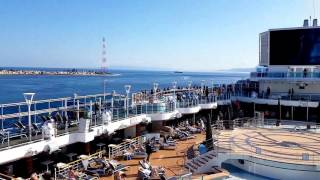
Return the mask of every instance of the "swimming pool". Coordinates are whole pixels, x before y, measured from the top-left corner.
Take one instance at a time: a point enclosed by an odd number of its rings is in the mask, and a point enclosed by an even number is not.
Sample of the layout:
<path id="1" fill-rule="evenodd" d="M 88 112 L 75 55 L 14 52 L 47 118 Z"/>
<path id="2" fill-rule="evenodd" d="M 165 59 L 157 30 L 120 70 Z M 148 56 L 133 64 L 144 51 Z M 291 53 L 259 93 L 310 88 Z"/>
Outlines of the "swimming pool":
<path id="1" fill-rule="evenodd" d="M 258 175 L 251 173 L 248 172 L 236 167 L 232 165 L 227 163 L 223 163 L 221 167 L 229 171 L 230 175 L 228 178 L 225 179 L 230 180 L 276 180 L 274 179 Z"/>

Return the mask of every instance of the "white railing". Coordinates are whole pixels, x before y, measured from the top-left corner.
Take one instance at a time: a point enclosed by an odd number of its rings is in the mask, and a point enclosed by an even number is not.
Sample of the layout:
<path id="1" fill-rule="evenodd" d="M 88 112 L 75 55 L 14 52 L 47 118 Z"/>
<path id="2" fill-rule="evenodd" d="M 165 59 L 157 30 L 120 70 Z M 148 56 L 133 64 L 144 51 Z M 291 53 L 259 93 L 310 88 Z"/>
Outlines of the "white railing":
<path id="1" fill-rule="evenodd" d="M 131 139 L 127 139 L 123 142 L 119 144 L 111 144 L 107 147 L 109 147 L 108 156 L 109 154 L 109 159 L 113 159 L 118 156 L 122 156 L 124 151 L 126 151 L 130 146 L 134 145 L 139 146 L 143 146 L 144 140 L 143 136 L 138 136 L 138 137 Z"/>
<path id="2" fill-rule="evenodd" d="M 86 156 L 85 158 L 79 159 L 64 165 L 63 167 L 55 167 L 54 170 L 54 178 L 55 180 L 60 179 L 68 179 L 68 172 L 70 169 L 75 170 L 82 170 L 83 168 L 82 160 L 89 160 L 96 157 L 102 158 L 102 155 L 106 152 L 104 151 L 99 151 L 99 152 Z"/>

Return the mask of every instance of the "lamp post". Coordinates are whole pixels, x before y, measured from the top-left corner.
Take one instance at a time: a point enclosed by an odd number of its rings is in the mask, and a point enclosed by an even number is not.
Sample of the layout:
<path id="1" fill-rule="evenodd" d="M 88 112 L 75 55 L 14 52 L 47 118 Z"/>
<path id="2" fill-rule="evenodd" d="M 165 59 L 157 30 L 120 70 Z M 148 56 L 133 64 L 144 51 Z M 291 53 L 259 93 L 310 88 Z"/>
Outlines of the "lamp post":
<path id="1" fill-rule="evenodd" d="M 159 85 L 158 83 L 157 83 L 153 83 L 153 88 L 154 94 L 153 92 L 154 100 L 155 102 L 156 99 L 157 90 Z"/>
<path id="2" fill-rule="evenodd" d="M 31 142 L 32 138 L 32 130 L 31 115 L 31 107 L 33 100 L 33 96 L 34 98 L 35 93 L 23 93 L 26 103 L 28 107 L 28 118 L 29 134 L 29 139 Z"/>
<path id="3" fill-rule="evenodd" d="M 77 111 L 76 110 L 77 114 L 77 120 L 79 123 L 80 115 L 80 107 L 79 100 L 77 100 L 77 96 L 78 96 L 75 92 L 74 95 L 74 107 L 75 107 Z"/>
<path id="4" fill-rule="evenodd" d="M 177 101 L 176 96 L 176 92 L 175 94 L 177 82 L 175 81 L 172 82 L 173 91 L 174 97 L 173 95 L 174 99 L 174 108 L 176 108 L 176 103 Z"/>
<path id="5" fill-rule="evenodd" d="M 125 86 L 126 96 L 126 102 L 125 105 L 126 103 L 127 116 L 129 116 L 129 103 L 128 99 L 131 87 L 131 85 L 125 85 L 124 88 Z"/>
<path id="6" fill-rule="evenodd" d="M 114 98 L 116 94 L 116 92 L 117 91 L 113 90 L 111 96 L 111 109 L 112 117 L 113 119 L 114 105 Z"/>

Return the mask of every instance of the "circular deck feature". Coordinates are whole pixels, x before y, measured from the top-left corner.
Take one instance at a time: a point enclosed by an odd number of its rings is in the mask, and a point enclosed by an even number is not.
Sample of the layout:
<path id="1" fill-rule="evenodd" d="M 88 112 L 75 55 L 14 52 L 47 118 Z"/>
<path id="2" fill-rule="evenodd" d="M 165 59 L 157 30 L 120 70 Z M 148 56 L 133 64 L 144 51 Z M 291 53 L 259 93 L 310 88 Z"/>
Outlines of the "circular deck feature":
<path id="1" fill-rule="evenodd" d="M 217 145 L 221 151 L 228 151 L 235 154 L 249 155 L 255 157 L 263 159 L 287 163 L 303 164 L 307 164 L 312 165 L 320 164 L 320 134 L 313 133 L 307 132 L 293 132 L 285 130 L 277 129 L 267 129 L 258 128 L 254 129 L 236 129 L 232 131 L 226 130 L 221 131 L 218 136 L 218 140 Z"/>

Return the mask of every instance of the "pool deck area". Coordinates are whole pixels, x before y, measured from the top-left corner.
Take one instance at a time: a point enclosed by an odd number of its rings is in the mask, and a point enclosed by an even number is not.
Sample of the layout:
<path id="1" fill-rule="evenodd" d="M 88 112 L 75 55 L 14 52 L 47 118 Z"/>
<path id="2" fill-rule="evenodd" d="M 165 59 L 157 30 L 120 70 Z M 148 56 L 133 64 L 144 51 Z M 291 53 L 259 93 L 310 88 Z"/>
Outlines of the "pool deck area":
<path id="1" fill-rule="evenodd" d="M 320 165 L 320 134 L 304 131 L 299 131 L 279 129 L 251 128 L 240 128 L 242 129 L 228 130 L 221 130 L 217 136 L 217 141 L 216 145 L 219 147 L 219 151 L 228 151 L 234 154 L 247 155 L 258 158 L 273 161 L 292 164 L 311 165 Z"/>
<path id="2" fill-rule="evenodd" d="M 178 176 L 187 173 L 189 170 L 184 167 L 184 163 L 187 159 L 185 153 L 187 149 L 193 145 L 195 145 L 195 147 L 205 139 L 205 134 L 197 134 L 195 139 L 191 139 L 184 141 L 178 141 L 176 150 L 160 150 L 152 154 L 150 158 L 150 162 L 152 166 L 163 166 L 166 170 L 166 176 L 169 177 L 174 176 Z M 121 160 L 118 162 L 129 166 L 128 171 L 124 171 L 126 175 L 126 179 L 132 180 L 137 178 L 138 169 L 139 165 L 139 159 L 135 159 L 127 161 Z M 224 172 L 215 174 L 208 175 L 204 174 L 200 175 L 193 175 L 191 179 L 201 179 L 202 176 L 204 176 L 203 179 L 211 179 L 228 176 L 228 172 Z M 106 180 L 112 180 L 114 179 L 113 175 L 108 177 L 102 177 L 99 179 Z"/>

